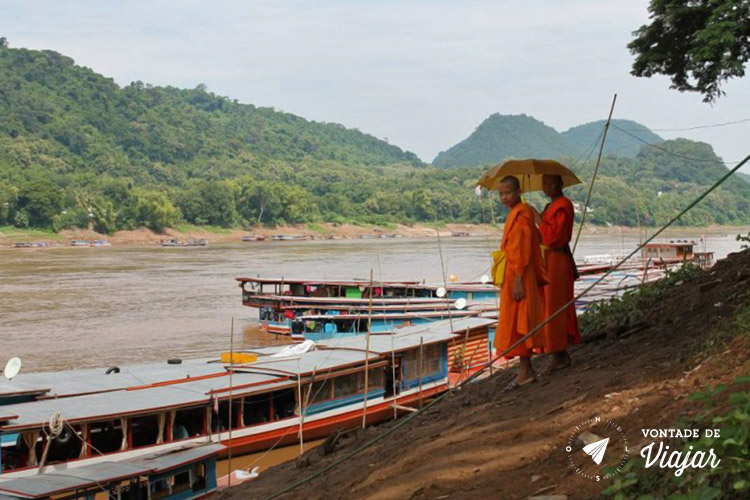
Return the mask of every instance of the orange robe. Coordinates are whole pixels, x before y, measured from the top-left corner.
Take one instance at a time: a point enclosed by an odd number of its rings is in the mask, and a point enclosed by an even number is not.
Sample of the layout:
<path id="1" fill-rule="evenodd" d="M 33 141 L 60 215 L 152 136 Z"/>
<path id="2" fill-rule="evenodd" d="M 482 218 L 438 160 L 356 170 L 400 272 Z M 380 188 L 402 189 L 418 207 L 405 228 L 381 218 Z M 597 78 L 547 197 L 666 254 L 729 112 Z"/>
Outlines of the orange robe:
<path id="1" fill-rule="evenodd" d="M 530 207 L 523 203 L 518 203 L 511 210 L 506 220 L 501 247 L 505 255 L 507 263 L 500 296 L 499 319 L 494 341 L 495 348 L 500 352 L 509 347 L 543 321 L 543 296 L 540 287 L 547 283 L 540 247 L 540 235 L 534 223 L 534 215 Z M 533 348 L 544 347 L 543 332 L 539 332 L 506 354 L 506 358 L 531 356 Z M 524 289 L 524 299 L 516 301 L 513 296 L 513 289 L 516 277 L 521 275 Z"/>
<path id="2" fill-rule="evenodd" d="M 544 289 L 545 307 L 545 318 L 549 317 L 574 297 L 574 278 L 573 265 L 568 254 L 561 250 L 571 241 L 574 221 L 574 209 L 570 200 L 563 195 L 550 203 L 542 215 L 542 221 L 539 227 L 542 237 L 543 244 L 549 248 L 546 253 L 546 270 L 549 283 Z M 578 344 L 581 340 L 575 305 L 573 304 L 546 324 L 544 328 L 545 352 L 555 352 L 567 350 L 569 344 Z"/>

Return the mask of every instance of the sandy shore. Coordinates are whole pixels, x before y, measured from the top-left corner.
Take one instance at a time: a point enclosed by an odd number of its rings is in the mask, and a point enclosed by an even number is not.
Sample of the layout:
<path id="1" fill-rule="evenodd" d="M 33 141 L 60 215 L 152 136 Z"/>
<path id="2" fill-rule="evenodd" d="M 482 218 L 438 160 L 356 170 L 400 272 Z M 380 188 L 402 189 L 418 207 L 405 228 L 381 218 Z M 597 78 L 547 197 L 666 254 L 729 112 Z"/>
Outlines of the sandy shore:
<path id="1" fill-rule="evenodd" d="M 285 235 L 304 236 L 311 240 L 330 239 L 355 239 L 389 237 L 414 238 L 429 238 L 465 236 L 485 236 L 489 234 L 499 234 L 501 227 L 483 224 L 445 224 L 437 228 L 433 225 L 416 224 L 411 226 L 399 224 L 394 227 L 361 226 L 350 224 L 338 224 L 323 223 L 307 225 L 285 226 L 247 230 L 192 227 L 188 230 L 167 229 L 163 234 L 145 228 L 119 231 L 111 235 L 104 235 L 88 230 L 67 230 L 56 233 L 41 234 L 37 231 L 26 232 L 20 229 L 14 229 L 9 232 L 0 231 L 0 246 L 11 246 L 17 242 L 49 242 L 68 246 L 72 240 L 86 240 L 103 239 L 117 246 L 158 245 L 162 240 L 175 238 L 184 241 L 190 239 L 205 239 L 212 244 L 242 242 L 243 236 L 252 235 L 263 237 L 268 241 L 275 235 Z M 725 232 L 731 234 L 746 233 L 749 228 L 738 226 L 710 226 L 701 228 L 676 228 L 674 232 L 691 236 L 698 236 L 703 233 Z M 588 225 L 583 231 L 587 234 L 638 234 L 638 228 L 614 226 L 608 227 Z M 646 228 L 645 233 L 650 234 L 654 228 Z"/>

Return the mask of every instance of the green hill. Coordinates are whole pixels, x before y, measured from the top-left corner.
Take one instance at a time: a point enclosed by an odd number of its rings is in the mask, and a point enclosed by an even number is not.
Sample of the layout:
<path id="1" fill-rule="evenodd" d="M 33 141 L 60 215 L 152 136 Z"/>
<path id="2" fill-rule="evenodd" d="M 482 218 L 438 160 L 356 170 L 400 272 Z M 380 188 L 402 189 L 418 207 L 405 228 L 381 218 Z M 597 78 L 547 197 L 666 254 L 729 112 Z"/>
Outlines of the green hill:
<path id="1" fill-rule="evenodd" d="M 31 160 L 41 169 L 98 170 L 106 164 L 108 173 L 115 175 L 125 174 L 141 180 L 171 180 L 202 175 L 218 161 L 222 164 L 215 176 L 235 175 L 247 165 L 272 160 L 292 162 L 307 159 L 334 161 L 346 165 L 385 165 L 397 163 L 422 164 L 416 156 L 369 135 L 335 124 L 312 122 L 291 114 L 245 104 L 212 94 L 201 85 L 189 90 L 151 86 L 137 81 L 121 89 L 111 80 L 74 64 L 73 60 L 54 52 L 4 48 L 0 53 L 0 139 L 6 162 L 17 163 Z"/>
<path id="2" fill-rule="evenodd" d="M 737 175 L 738 177 L 746 182 L 750 183 L 750 174 L 739 173 L 738 171 Z"/>
<path id="3" fill-rule="evenodd" d="M 650 144 L 659 143 L 664 140 L 644 126 L 631 120 L 616 119 L 611 122 L 612 126 L 608 131 L 604 149 L 604 155 L 614 154 L 627 157 L 635 157 L 640 151 L 645 142 Z M 597 143 L 606 121 L 601 120 L 573 127 L 561 134 L 576 150 L 586 155 Z M 637 139 L 627 133 L 637 136 Z"/>
<path id="4" fill-rule="evenodd" d="M 201 85 L 192 90 L 153 86 L 137 82 L 123 87 L 57 53 L 0 47 L 0 226 L 63 228 L 90 226 L 103 233 L 143 226 L 158 230 L 184 223 L 229 227 L 320 222 L 381 224 L 423 222 L 489 222 L 505 213 L 496 196 L 477 198 L 473 190 L 485 166 L 442 168 L 424 165 L 416 156 L 366 134 L 334 124 L 312 122 L 290 114 L 244 104 L 212 94 Z M 594 194 L 590 221 L 595 224 L 654 225 L 662 223 L 725 172 L 709 145 L 682 140 L 662 142 L 665 151 L 645 147 L 636 157 L 605 156 Z M 562 135 L 529 116 L 491 116 L 467 140 L 441 155 L 445 165 L 480 165 L 497 163 L 507 156 L 558 156 L 574 154 Z M 691 224 L 750 222 L 750 185 L 735 178 L 701 203 L 683 222 Z M 579 166 L 566 160 L 586 183 L 593 170 L 593 160 Z M 579 203 L 585 198 L 585 184 L 569 190 L 569 195 Z M 542 203 L 537 193 L 529 198 Z"/>
<path id="5" fill-rule="evenodd" d="M 466 139 L 439 154 L 433 161 L 433 165 L 441 167 L 468 166 L 480 166 L 497 164 L 510 157 L 528 157 L 551 158 L 569 155 L 573 156 L 577 152 L 556 130 L 533 118 L 524 114 L 518 115 L 506 115 L 494 114 L 489 117 Z"/>

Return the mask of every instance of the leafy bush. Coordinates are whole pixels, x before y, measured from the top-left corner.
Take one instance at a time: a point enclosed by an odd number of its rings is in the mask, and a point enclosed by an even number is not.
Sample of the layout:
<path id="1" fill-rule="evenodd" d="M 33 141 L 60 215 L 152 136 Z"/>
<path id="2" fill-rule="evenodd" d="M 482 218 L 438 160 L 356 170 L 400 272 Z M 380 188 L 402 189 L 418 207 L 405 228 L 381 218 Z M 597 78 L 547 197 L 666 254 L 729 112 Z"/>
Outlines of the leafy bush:
<path id="1" fill-rule="evenodd" d="M 720 437 L 706 437 L 703 433 L 698 440 L 681 440 L 683 458 L 689 450 L 693 455 L 700 450 L 708 454 L 712 448 L 721 462 L 716 468 L 690 468 L 678 477 L 674 475 L 673 469 L 663 469 L 653 466 L 647 469 L 641 458 L 630 460 L 610 487 L 604 490 L 604 494 L 618 500 L 634 498 L 640 500 L 653 500 L 658 499 L 681 500 L 741 499 L 750 498 L 750 390 L 742 390 L 731 393 L 726 399 L 729 407 L 723 408 L 717 405 L 720 395 L 728 389 L 724 384 L 692 395 L 690 399 L 703 405 L 704 411 L 691 419 L 685 419 L 674 426 L 675 428 L 720 429 Z M 742 385 L 750 384 L 750 375 L 737 377 L 734 383 Z"/>

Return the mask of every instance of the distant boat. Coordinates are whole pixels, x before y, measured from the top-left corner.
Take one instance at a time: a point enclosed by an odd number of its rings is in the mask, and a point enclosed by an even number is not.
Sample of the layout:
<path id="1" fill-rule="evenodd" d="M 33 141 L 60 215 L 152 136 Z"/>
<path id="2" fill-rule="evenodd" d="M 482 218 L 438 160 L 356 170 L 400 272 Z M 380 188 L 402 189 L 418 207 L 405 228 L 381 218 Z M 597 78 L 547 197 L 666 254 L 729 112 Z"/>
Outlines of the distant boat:
<path id="1" fill-rule="evenodd" d="M 89 247 L 91 246 L 91 242 L 87 240 L 72 240 L 71 242 L 71 246 L 76 247 Z"/>
<path id="2" fill-rule="evenodd" d="M 204 247 L 208 245 L 208 240 L 206 239 L 189 239 L 182 244 L 182 246 L 188 247 L 199 246 Z"/>
<path id="3" fill-rule="evenodd" d="M 16 242 L 11 245 L 15 248 L 37 248 L 50 247 L 54 245 L 49 242 Z"/>
<path id="4" fill-rule="evenodd" d="M 456 232 L 452 232 L 452 237 L 469 237 L 470 235 L 470 233 L 463 231 L 458 231 Z"/>
<path id="5" fill-rule="evenodd" d="M 90 244 L 90 246 L 95 247 L 100 247 L 111 246 L 111 243 L 105 240 L 93 240 Z"/>
<path id="6" fill-rule="evenodd" d="M 287 235 L 282 234 L 278 235 L 273 235 L 272 238 L 275 241 L 297 241 L 310 239 L 305 235 Z"/>
<path id="7" fill-rule="evenodd" d="M 173 238 L 171 239 L 162 239 L 160 243 L 162 247 L 177 247 L 181 246 L 181 243 L 179 239 Z"/>
<path id="8" fill-rule="evenodd" d="M 266 236 L 260 235 L 250 234 L 252 235 L 245 235 L 242 237 L 242 241 L 245 242 L 258 241 L 262 241 L 266 240 Z"/>

